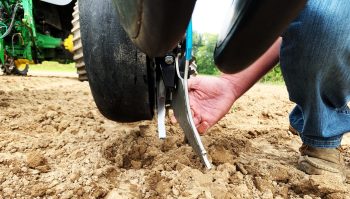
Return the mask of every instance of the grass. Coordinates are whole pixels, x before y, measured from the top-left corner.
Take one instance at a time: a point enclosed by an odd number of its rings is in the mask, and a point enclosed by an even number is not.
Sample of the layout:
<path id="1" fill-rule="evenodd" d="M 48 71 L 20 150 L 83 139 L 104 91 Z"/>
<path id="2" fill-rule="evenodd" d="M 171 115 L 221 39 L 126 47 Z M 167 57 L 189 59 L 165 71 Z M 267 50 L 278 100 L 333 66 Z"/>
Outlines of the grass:
<path id="1" fill-rule="evenodd" d="M 40 64 L 33 64 L 29 66 L 29 71 L 40 71 L 57 72 L 76 72 L 75 63 L 65 64 L 61 64 L 57 62 L 47 61 L 45 61 Z"/>
<path id="2" fill-rule="evenodd" d="M 261 78 L 259 82 L 261 83 L 268 84 L 275 84 L 280 85 L 284 84 L 284 80 L 282 74 L 281 68 L 279 64 L 277 66 L 272 69 L 266 75 Z M 199 75 L 206 76 L 219 76 L 220 74 L 220 72 L 216 72 L 218 73 L 199 73 Z"/>
<path id="3" fill-rule="evenodd" d="M 32 71 L 38 71 L 57 72 L 76 72 L 75 63 L 65 64 L 61 64 L 57 62 L 49 61 L 45 61 L 41 63 L 43 64 L 34 64 L 29 66 L 29 70 Z M 284 82 L 280 66 L 279 65 L 274 68 L 268 73 L 260 80 L 260 83 L 277 84 L 283 84 Z M 219 76 L 219 72 L 211 74 L 200 73 L 200 75 L 209 76 Z"/>
<path id="4" fill-rule="evenodd" d="M 279 64 L 275 67 L 264 76 L 260 81 L 261 83 L 278 84 L 283 84 L 284 82 L 284 80 L 282 74 L 280 65 Z"/>

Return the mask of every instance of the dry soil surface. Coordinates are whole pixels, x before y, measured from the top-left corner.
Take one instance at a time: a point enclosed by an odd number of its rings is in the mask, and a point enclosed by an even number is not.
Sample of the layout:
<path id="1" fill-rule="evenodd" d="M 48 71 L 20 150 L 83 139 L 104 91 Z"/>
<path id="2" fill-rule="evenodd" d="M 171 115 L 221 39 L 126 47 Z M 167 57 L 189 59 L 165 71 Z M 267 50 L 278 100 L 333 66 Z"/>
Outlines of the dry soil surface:
<path id="1" fill-rule="evenodd" d="M 333 176 L 309 176 L 297 169 L 298 151 L 301 142 L 298 137 L 289 133 L 287 115 L 293 104 L 289 100 L 284 86 L 268 85 L 258 85 L 237 101 L 229 114 L 202 138 L 214 167 L 211 171 L 205 169 L 190 147 L 184 142 L 183 133 L 177 125 L 167 125 L 168 138 L 164 141 L 157 138 L 155 120 L 129 124 L 122 124 L 109 121 L 101 116 L 94 103 L 87 83 L 82 83 L 72 78 L 38 77 L 11 77 L 1 76 L 0 82 L 0 198 L 183 198 L 346 198 L 350 198 L 350 182 L 343 183 Z M 344 153 L 348 168 L 350 161 L 350 146 L 349 139 L 345 137 Z"/>

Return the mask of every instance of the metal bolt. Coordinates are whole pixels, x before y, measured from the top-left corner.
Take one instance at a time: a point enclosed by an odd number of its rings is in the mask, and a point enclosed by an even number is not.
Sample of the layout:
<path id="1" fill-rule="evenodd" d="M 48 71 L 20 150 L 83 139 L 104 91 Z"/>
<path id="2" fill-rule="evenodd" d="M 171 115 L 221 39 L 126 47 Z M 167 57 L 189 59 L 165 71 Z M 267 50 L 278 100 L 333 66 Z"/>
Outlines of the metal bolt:
<path id="1" fill-rule="evenodd" d="M 169 65 L 174 63 L 174 57 L 169 55 L 167 57 L 166 55 L 164 62 L 165 60 L 165 63 Z"/>

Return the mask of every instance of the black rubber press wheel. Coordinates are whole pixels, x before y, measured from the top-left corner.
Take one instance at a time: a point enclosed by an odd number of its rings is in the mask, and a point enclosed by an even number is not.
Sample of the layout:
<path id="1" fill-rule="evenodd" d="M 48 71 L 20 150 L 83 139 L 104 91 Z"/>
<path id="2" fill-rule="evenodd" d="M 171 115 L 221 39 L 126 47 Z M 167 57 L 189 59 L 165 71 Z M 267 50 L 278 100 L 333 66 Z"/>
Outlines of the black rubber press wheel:
<path id="1" fill-rule="evenodd" d="M 103 115 L 109 119 L 120 122 L 131 122 L 152 119 L 153 115 L 154 99 L 153 89 L 154 89 L 153 79 L 147 56 L 139 51 L 132 43 L 121 26 L 117 15 L 111 0 L 95 1 L 97 0 L 83 0 L 79 1 L 81 33 L 82 39 L 84 58 L 90 86 L 94 99 L 98 108 Z"/>

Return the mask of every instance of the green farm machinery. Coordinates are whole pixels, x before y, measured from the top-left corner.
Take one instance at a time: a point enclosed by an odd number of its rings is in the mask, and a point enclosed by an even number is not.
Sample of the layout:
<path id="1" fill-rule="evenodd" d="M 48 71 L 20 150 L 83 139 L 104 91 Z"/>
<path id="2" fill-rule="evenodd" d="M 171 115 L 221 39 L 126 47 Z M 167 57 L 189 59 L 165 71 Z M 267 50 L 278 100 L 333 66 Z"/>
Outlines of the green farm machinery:
<path id="1" fill-rule="evenodd" d="M 84 68 L 84 64 L 82 60 L 82 50 L 79 44 L 80 40 L 79 33 L 79 24 L 73 27 L 73 23 L 79 22 L 78 18 L 74 20 L 74 16 L 78 17 L 79 13 L 76 1 L 66 0 L 0 0 L 0 66 L 4 74 L 9 74 L 26 75 L 28 69 L 28 65 L 34 63 L 40 63 L 45 60 L 56 61 L 63 63 L 71 62 L 77 60 L 77 67 L 80 80 L 86 80 L 86 73 Z"/>

